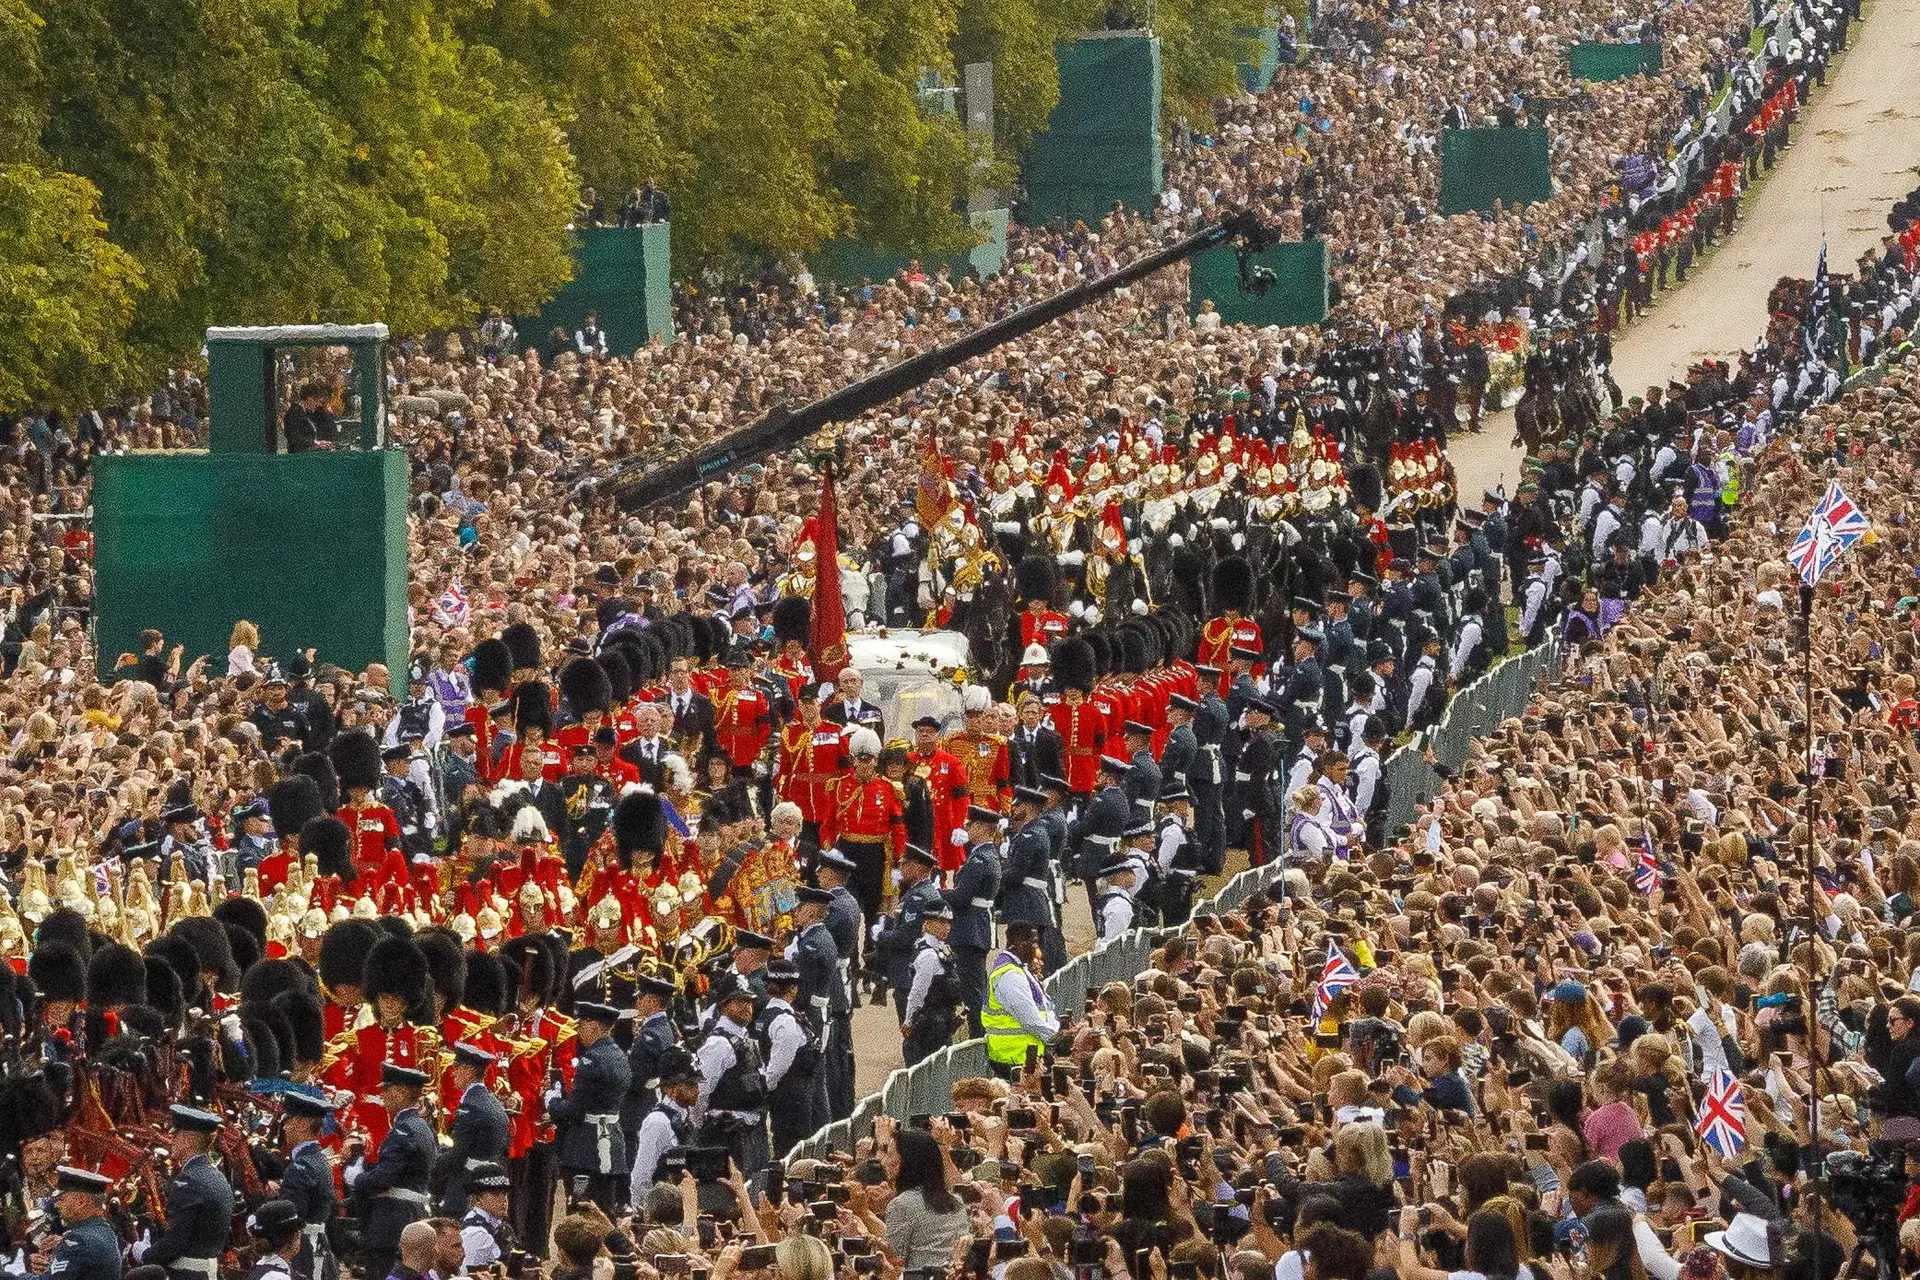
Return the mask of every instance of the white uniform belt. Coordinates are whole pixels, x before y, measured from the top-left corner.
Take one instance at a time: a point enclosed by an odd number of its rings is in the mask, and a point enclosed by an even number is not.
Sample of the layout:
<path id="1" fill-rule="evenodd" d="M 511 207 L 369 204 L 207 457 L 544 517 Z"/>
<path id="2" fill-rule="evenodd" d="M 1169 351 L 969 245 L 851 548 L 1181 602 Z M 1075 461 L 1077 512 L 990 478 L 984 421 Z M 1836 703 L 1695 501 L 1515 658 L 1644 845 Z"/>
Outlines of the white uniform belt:
<path id="1" fill-rule="evenodd" d="M 217 1280 L 219 1269 L 218 1259 L 213 1258 L 180 1257 L 166 1265 L 168 1270 L 180 1270 L 194 1272 Z"/>
<path id="2" fill-rule="evenodd" d="M 406 1188 L 391 1188 L 379 1194 L 383 1198 L 389 1198 L 425 1207 L 430 1205 L 429 1197 L 425 1192 Z"/>
<path id="3" fill-rule="evenodd" d="M 1042 890 L 1050 889 L 1051 881 L 1044 877 L 1022 877 L 1022 885 Z"/>
<path id="4" fill-rule="evenodd" d="M 970 906 L 976 909 L 991 909 L 995 901 L 991 898 L 974 897 L 969 900 Z"/>
<path id="5" fill-rule="evenodd" d="M 467 1158 L 465 1161 L 465 1168 L 471 1170 L 491 1164 L 497 1163 L 497 1162 L 481 1158 Z"/>
<path id="6" fill-rule="evenodd" d="M 326 1247 L 327 1235 L 326 1223 L 308 1223 L 303 1226 L 302 1234 L 312 1245 L 317 1252 Z"/>
<path id="7" fill-rule="evenodd" d="M 618 1124 L 620 1117 L 619 1113 L 591 1113 L 583 1115 L 585 1121 L 598 1127 L 604 1127 L 611 1124 Z"/>
<path id="8" fill-rule="evenodd" d="M 1120 836 L 1112 835 L 1089 835 L 1085 837 L 1088 842 L 1098 847 L 1109 848 L 1117 846 L 1120 840 Z"/>
<path id="9" fill-rule="evenodd" d="M 1252 780 L 1252 776 L 1250 772 L 1236 770 L 1234 776 L 1236 782 L 1248 782 Z"/>

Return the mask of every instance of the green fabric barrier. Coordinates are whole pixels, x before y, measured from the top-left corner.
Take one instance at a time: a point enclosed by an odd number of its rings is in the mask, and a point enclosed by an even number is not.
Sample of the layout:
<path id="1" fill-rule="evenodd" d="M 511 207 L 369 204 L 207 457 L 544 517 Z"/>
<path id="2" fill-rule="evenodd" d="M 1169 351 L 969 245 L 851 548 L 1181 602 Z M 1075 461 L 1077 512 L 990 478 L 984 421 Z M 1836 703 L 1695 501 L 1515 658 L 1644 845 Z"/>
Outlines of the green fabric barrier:
<path id="1" fill-rule="evenodd" d="M 1462 130 L 1443 130 L 1441 140 L 1441 210 L 1446 216 L 1467 212 L 1490 212 L 1497 200 L 1507 207 L 1548 199 L 1552 193 L 1547 136 L 1544 127 L 1514 128 L 1485 127 Z"/>
<path id="2" fill-rule="evenodd" d="M 613 355 L 630 355 L 655 336 L 667 341 L 673 336 L 671 285 L 670 223 L 654 223 L 632 228 L 600 227 L 576 229 L 574 246 L 575 276 L 534 316 L 515 320 L 523 346 L 539 346 L 554 327 L 573 335 L 589 310 L 595 312 Z"/>
<path id="3" fill-rule="evenodd" d="M 1569 50 L 1570 74 L 1576 79 L 1600 82 L 1612 81 L 1640 74 L 1656 75 L 1663 67 L 1663 48 L 1658 42 L 1640 43 L 1584 42 Z"/>
<path id="4" fill-rule="evenodd" d="M 1240 62 L 1237 66 L 1239 80 L 1244 90 L 1251 94 L 1263 93 L 1271 84 L 1279 67 L 1277 16 L 1264 27 L 1236 27 L 1234 34 L 1238 37 L 1255 43 L 1254 55 L 1250 60 Z"/>
<path id="5" fill-rule="evenodd" d="M 808 257 L 808 266 L 818 281 L 855 286 L 863 280 L 879 281 L 894 276 L 916 257 L 930 276 L 938 265 L 946 265 L 952 278 L 972 277 L 980 280 L 998 273 L 1005 261 L 1009 217 L 1007 209 L 976 211 L 967 216 L 982 241 L 971 249 L 945 255 L 914 255 L 878 249 L 854 240 L 833 240 Z"/>
<path id="6" fill-rule="evenodd" d="M 96 616 L 100 676 L 108 679 L 121 652 L 139 653 L 140 630 L 156 626 L 185 648 L 182 668 L 204 653 L 211 671 L 224 674 L 231 628 L 241 618 L 259 625 L 262 652 L 280 660 L 312 646 L 323 660 L 352 669 L 383 662 L 402 693 L 408 653 L 406 513 L 409 471 L 403 450 L 384 449 L 365 452 L 313 452 L 288 456 L 180 452 L 102 456 L 94 461 Z"/>
<path id="7" fill-rule="evenodd" d="M 1241 290 L 1237 253 L 1230 247 L 1218 247 L 1194 256 L 1189 273 L 1189 315 L 1199 315 L 1202 303 L 1210 300 L 1225 322 L 1257 326 L 1276 325 L 1284 327 L 1320 324 L 1328 312 L 1327 246 L 1324 240 L 1273 244 L 1254 258 L 1255 264 L 1273 271 L 1275 278 L 1263 295 Z"/>
<path id="8" fill-rule="evenodd" d="M 1056 219 L 1092 220 L 1106 215 L 1117 201 L 1135 209 L 1151 209 L 1164 185 L 1164 162 L 1160 137 L 1162 76 L 1159 38 L 1135 31 L 1101 33 L 1055 47 L 1061 96 L 1045 130 L 1034 141 L 1022 163 L 1029 221 L 1036 224 Z"/>

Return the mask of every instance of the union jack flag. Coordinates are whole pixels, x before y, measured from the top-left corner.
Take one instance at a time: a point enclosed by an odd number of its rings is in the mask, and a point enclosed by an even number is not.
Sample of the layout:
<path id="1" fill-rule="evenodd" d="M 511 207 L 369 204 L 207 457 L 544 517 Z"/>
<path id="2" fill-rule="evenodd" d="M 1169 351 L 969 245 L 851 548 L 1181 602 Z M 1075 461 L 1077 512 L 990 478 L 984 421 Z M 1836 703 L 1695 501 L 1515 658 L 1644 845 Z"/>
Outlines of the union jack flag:
<path id="1" fill-rule="evenodd" d="M 1694 1126 L 1697 1136 L 1724 1158 L 1731 1159 L 1746 1145 L 1745 1130 L 1745 1112 L 1742 1087 L 1731 1073 L 1723 1069 L 1715 1069 L 1711 1073 L 1699 1107 Z"/>
<path id="2" fill-rule="evenodd" d="M 1833 480 L 1789 550 L 1789 558 L 1805 582 L 1811 587 L 1848 550 L 1863 537 L 1870 527 L 1870 521 Z"/>
<path id="3" fill-rule="evenodd" d="M 450 583 L 436 603 L 433 613 L 435 620 L 442 625 L 459 625 L 469 621 L 470 607 L 466 594 L 457 580 Z"/>
<path id="4" fill-rule="evenodd" d="M 1650 839 L 1642 835 L 1640 842 L 1640 851 L 1634 874 L 1634 883 L 1637 890 L 1643 894 L 1650 893 L 1657 883 L 1658 867 Z"/>
<path id="5" fill-rule="evenodd" d="M 1338 994 L 1358 981 L 1360 975 L 1333 941 L 1329 938 L 1327 955 L 1319 981 L 1316 986 L 1312 1014 L 1316 1022 Z"/>

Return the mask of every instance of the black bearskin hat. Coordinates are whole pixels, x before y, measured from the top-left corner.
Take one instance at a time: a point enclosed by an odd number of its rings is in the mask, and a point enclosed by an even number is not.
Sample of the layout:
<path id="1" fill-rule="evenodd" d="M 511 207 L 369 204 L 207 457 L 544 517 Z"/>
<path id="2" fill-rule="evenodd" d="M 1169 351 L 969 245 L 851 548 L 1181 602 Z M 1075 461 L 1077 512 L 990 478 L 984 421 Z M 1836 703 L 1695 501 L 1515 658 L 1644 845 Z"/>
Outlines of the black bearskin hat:
<path id="1" fill-rule="evenodd" d="M 244 974 L 249 967 L 259 962 L 263 955 L 263 943 L 259 938 L 238 925 L 223 922 L 221 926 L 226 932 L 237 973 Z"/>
<path id="2" fill-rule="evenodd" d="M 1105 629 L 1096 629 L 1087 633 L 1086 639 L 1094 661 L 1094 670 L 1096 678 L 1107 675 L 1114 670 L 1114 657 L 1111 637 Z"/>
<path id="3" fill-rule="evenodd" d="M 36 948 L 56 941 L 71 946 L 84 962 L 90 957 L 92 949 L 92 937 L 85 917 L 71 907 L 59 907 L 50 912 L 33 931 Z"/>
<path id="4" fill-rule="evenodd" d="M 0 1034 L 20 1036 L 22 1032 L 23 1011 L 21 1006 L 27 994 L 23 989 L 23 979 L 18 976 L 10 964 L 0 963 Z"/>
<path id="5" fill-rule="evenodd" d="M 229 991 L 236 987 L 240 977 L 240 970 L 234 958 L 229 937 L 223 924 L 209 917 L 186 917 L 176 922 L 168 932 L 179 937 L 191 947 L 199 959 L 201 972 L 215 973 L 216 990 Z"/>
<path id="6" fill-rule="evenodd" d="M 413 937 L 414 931 L 409 921 L 403 917 L 395 915 L 378 916 L 372 921 L 377 934 L 390 936 L 409 941 Z"/>
<path id="7" fill-rule="evenodd" d="M 513 695 L 515 732 L 523 734 L 529 728 L 538 727 L 546 734 L 551 734 L 553 729 L 552 698 L 551 692 L 545 683 L 538 681 L 530 681 L 518 686 Z"/>
<path id="8" fill-rule="evenodd" d="M 510 625 L 503 631 L 501 638 L 509 652 L 515 670 L 542 670 L 542 649 L 539 635 L 529 623 L 519 622 Z"/>
<path id="9" fill-rule="evenodd" d="M 161 981 L 157 980 L 151 962 L 160 961 L 173 974 L 178 990 L 172 993 L 182 1012 L 189 1006 L 196 1006 L 200 1003 L 204 985 L 201 979 L 198 954 L 184 939 L 173 935 L 162 935 L 147 944 L 145 953 L 149 961 L 148 988 L 149 1002 L 164 1010 L 168 1007 L 161 1002 L 166 994 Z"/>
<path id="10" fill-rule="evenodd" d="M 503 697 L 513 685 L 513 657 L 505 642 L 496 638 L 481 640 L 474 650 L 471 687 L 477 694 L 487 690 Z"/>
<path id="11" fill-rule="evenodd" d="M 280 1068 L 278 1044 L 270 1024 L 261 1016 L 264 1011 L 244 1006 L 238 1011 L 246 1050 L 246 1064 L 242 1079 L 266 1079 L 279 1074 Z"/>
<path id="12" fill-rule="evenodd" d="M 395 995 L 402 999 L 410 1013 L 426 1008 L 432 992 L 430 969 L 426 955 L 410 939 L 390 935 L 381 937 L 363 954 L 362 987 L 365 999 L 371 1004 L 381 995 Z"/>
<path id="13" fill-rule="evenodd" d="M 330 990 L 362 983 L 366 960 L 376 941 L 378 932 L 370 922 L 353 918 L 332 923 L 321 938 L 318 960 L 318 971 L 321 983 Z"/>
<path id="14" fill-rule="evenodd" d="M 302 855 L 313 854 L 316 858 L 319 873 L 323 875 L 337 875 L 344 881 L 352 881 L 357 875 L 351 860 L 351 834 L 343 821 L 330 815 L 321 815 L 310 819 L 299 831 L 300 848 Z"/>
<path id="15" fill-rule="evenodd" d="M 213 917 L 228 925 L 238 928 L 252 936 L 258 944 L 265 946 L 268 920 L 264 907 L 258 900 L 241 896 L 234 896 L 213 907 Z"/>
<path id="16" fill-rule="evenodd" d="M 16 1155 L 24 1142 L 53 1133 L 63 1128 L 66 1122 L 65 1109 L 61 1094 L 41 1071 L 11 1077 L 0 1083 L 0 1151 Z"/>
<path id="17" fill-rule="evenodd" d="M 599 656 L 598 663 L 608 682 L 609 707 L 624 705 L 632 695 L 635 687 L 633 669 L 627 656 L 631 649 L 623 644 L 610 647 Z"/>
<path id="18" fill-rule="evenodd" d="M 28 976 L 43 998 L 49 1001 L 84 1002 L 87 998 L 87 963 L 69 943 L 51 942 L 36 947 L 28 961 Z"/>
<path id="19" fill-rule="evenodd" d="M 282 838 L 297 836 L 308 821 L 324 813 L 319 786 L 314 779 L 303 774 L 294 774 L 274 784 L 267 793 L 269 813 L 275 832 Z"/>
<path id="20" fill-rule="evenodd" d="M 250 1006 L 242 1005 L 242 1011 L 252 1013 L 271 1030 L 276 1060 L 275 1076 L 285 1074 L 292 1068 L 296 1049 L 296 1040 L 293 1026 L 284 1006 L 276 1001 L 264 1005 Z"/>
<path id="21" fill-rule="evenodd" d="M 571 714 L 577 719 L 582 719 L 589 711 L 610 712 L 613 704 L 613 688 L 609 677 L 601 663 L 591 658 L 577 658 L 562 669 L 559 678 L 560 692 Z"/>
<path id="22" fill-rule="evenodd" d="M 1058 570 L 1053 558 L 1041 555 L 1030 555 L 1019 561 L 1015 569 L 1015 582 L 1018 599 L 1023 603 L 1034 600 L 1043 600 L 1051 607 L 1058 584 Z"/>
<path id="23" fill-rule="evenodd" d="M 243 974 L 239 989 L 242 1004 L 267 1004 L 283 993 L 298 992 L 317 994 L 311 972 L 301 963 L 286 959 L 272 959 L 261 961 Z"/>
<path id="24" fill-rule="evenodd" d="M 667 827 L 664 810 L 658 796 L 646 791 L 635 791 L 623 797 L 615 810 L 612 822 L 616 848 L 623 867 L 631 868 L 632 856 L 637 852 L 645 852 L 658 856 L 664 849 Z"/>
<path id="25" fill-rule="evenodd" d="M 340 807 L 341 800 L 339 778 L 335 770 L 332 758 L 324 751 L 305 752 L 296 758 L 293 766 L 296 773 L 310 777 L 316 784 L 319 794 L 320 812 L 332 813 Z"/>
<path id="26" fill-rule="evenodd" d="M 182 983 L 174 967 L 161 957 L 149 954 L 144 959 L 147 1004 L 159 1012 L 169 1027 L 179 1027 L 184 1020 L 185 1006 Z"/>
<path id="27" fill-rule="evenodd" d="M 122 944 L 112 942 L 96 951 L 89 962 L 87 980 L 88 1002 L 95 1010 L 147 1002 L 147 973 L 145 960 L 138 952 Z"/>
<path id="28" fill-rule="evenodd" d="M 489 953 L 476 950 L 466 954 L 466 985 L 464 1002 L 467 1008 L 483 1014 L 498 1016 L 507 1012 L 507 974 L 500 960 Z"/>
<path id="29" fill-rule="evenodd" d="M 324 1015 L 321 1003 L 317 995 L 308 990 L 280 994 L 272 1003 L 284 1011 L 292 1028 L 294 1040 L 294 1061 L 299 1062 L 317 1062 L 325 1053 Z"/>
<path id="30" fill-rule="evenodd" d="M 1096 661 L 1093 650 L 1088 640 L 1078 637 L 1067 637 L 1055 643 L 1050 651 L 1051 673 L 1053 681 L 1060 690 L 1078 689 L 1085 693 L 1091 694 L 1097 679 Z"/>
<path id="31" fill-rule="evenodd" d="M 1253 609 L 1254 579 L 1252 568 L 1246 560 L 1238 556 L 1227 556 L 1214 565 L 1211 577 L 1213 607 L 1217 613 L 1230 609 L 1243 615 L 1250 615 Z"/>
<path id="32" fill-rule="evenodd" d="M 782 597 L 775 602 L 772 612 L 771 624 L 775 640 L 782 644 L 795 640 L 804 646 L 811 641 L 811 604 L 807 597 L 793 595 Z"/>
<path id="33" fill-rule="evenodd" d="M 554 979 L 554 968 L 550 953 L 535 938 L 523 936 L 509 940 L 501 947 L 500 958 L 505 970 L 508 988 L 509 1003 L 517 1004 L 521 997 L 529 995 L 541 1000 L 548 998 Z"/>
<path id="34" fill-rule="evenodd" d="M 1112 645 L 1115 667 L 1123 673 L 1142 673 L 1145 669 L 1145 641 L 1136 628 L 1128 626 L 1116 629 Z"/>
<path id="35" fill-rule="evenodd" d="M 434 993 L 441 1001 L 442 1015 L 463 1003 L 466 980 L 465 948 L 456 934 L 443 927 L 436 926 L 417 931 L 413 940 L 426 959 Z"/>
<path id="36" fill-rule="evenodd" d="M 354 730 L 336 735 L 330 746 L 330 755 L 343 792 L 357 787 L 372 791 L 379 787 L 383 770 L 380 745 L 369 732 Z"/>

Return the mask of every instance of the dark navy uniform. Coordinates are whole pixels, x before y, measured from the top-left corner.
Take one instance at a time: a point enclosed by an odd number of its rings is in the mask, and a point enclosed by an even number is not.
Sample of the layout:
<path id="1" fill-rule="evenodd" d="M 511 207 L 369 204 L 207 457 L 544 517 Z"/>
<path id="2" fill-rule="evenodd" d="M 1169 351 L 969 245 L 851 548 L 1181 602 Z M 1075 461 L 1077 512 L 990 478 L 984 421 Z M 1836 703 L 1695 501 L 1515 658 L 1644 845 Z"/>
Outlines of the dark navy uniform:
<path id="1" fill-rule="evenodd" d="M 854 1067 L 851 1040 L 851 1003 L 845 982 L 841 957 L 832 932 L 825 922 L 814 922 L 795 941 L 793 961 L 800 973 L 800 991 L 808 1015 L 821 1036 L 822 1062 L 830 1119 L 837 1120 L 850 1116 L 853 1107 Z"/>
<path id="2" fill-rule="evenodd" d="M 1168 733 L 1159 763 L 1163 792 L 1191 789 L 1191 775 L 1198 752 L 1198 744 L 1193 724 L 1182 724 Z"/>
<path id="3" fill-rule="evenodd" d="M 953 888 L 946 896 L 955 920 L 948 941 L 955 954 L 955 975 L 968 1008 L 972 1034 L 979 1034 L 979 1015 L 986 998 L 985 960 L 995 941 L 992 911 L 1001 880 L 1001 861 L 997 845 L 991 841 L 975 844 L 954 877 Z"/>
<path id="4" fill-rule="evenodd" d="M 614 1209 L 614 1176 L 628 1173 L 625 1139 L 618 1121 L 632 1079 L 628 1057 L 609 1036 L 577 1053 L 572 1089 L 549 1104 L 548 1114 L 560 1127 L 557 1148 L 558 1167 L 569 1173 L 589 1175 L 589 1196 L 610 1214 Z"/>
<path id="5" fill-rule="evenodd" d="M 431 855 L 433 836 L 428 824 L 428 807 L 426 799 L 418 786 L 410 778 L 385 775 L 381 781 L 380 798 L 393 812 L 401 833 L 401 846 L 408 859 Z"/>
<path id="6" fill-rule="evenodd" d="M 504 1163 L 507 1157 L 510 1124 L 506 1109 L 485 1083 L 475 1082 L 467 1087 L 460 1099 L 451 1126 L 452 1145 L 443 1150 L 434 1170 L 434 1182 L 442 1214 L 457 1217 L 465 1213 L 468 1205 L 466 1184 L 470 1169 L 484 1163 Z"/>
<path id="7" fill-rule="evenodd" d="M 857 966 L 861 940 L 866 926 L 865 916 L 858 900 L 845 884 L 831 890 L 834 899 L 828 908 L 825 922 L 832 935 L 841 960 L 843 981 L 847 986 L 850 1002 L 857 994 L 851 978 Z"/>
<path id="8" fill-rule="evenodd" d="M 363 1203 L 361 1242 L 361 1269 L 363 1276 L 386 1276 L 394 1267 L 401 1232 L 406 1225 L 430 1216 L 428 1185 L 438 1150 L 438 1143 L 430 1124 L 412 1107 L 399 1110 L 380 1145 L 376 1162 L 362 1171 L 352 1187 Z"/>
<path id="9" fill-rule="evenodd" d="M 297 1280 L 335 1280 L 339 1270 L 326 1233 L 336 1205 L 333 1170 L 318 1142 L 307 1141 L 294 1148 L 281 1180 L 281 1197 L 294 1203 L 302 1216 L 304 1244 L 300 1252 L 292 1261 Z"/>
<path id="10" fill-rule="evenodd" d="M 1001 877 L 998 918 L 1004 924 L 1021 922 L 1033 924 L 1043 932 L 1054 925 L 1051 840 L 1045 827 L 1036 819 L 1025 824 L 1010 838 Z"/>
<path id="11" fill-rule="evenodd" d="M 768 1083 L 766 1110 L 771 1123 L 772 1155 L 782 1158 L 794 1145 L 827 1123 L 820 1038 L 789 1002 L 772 997 L 756 1017 L 753 1030 Z"/>
<path id="12" fill-rule="evenodd" d="M 118 1280 L 122 1273 L 121 1260 L 122 1246 L 106 1217 L 96 1216 L 66 1228 L 53 1254 L 48 1275 L 31 1280 Z"/>
<path id="13" fill-rule="evenodd" d="M 293 1267 L 289 1261 L 277 1255 L 269 1254 L 261 1257 L 249 1268 L 242 1273 L 241 1280 L 293 1280 Z"/>
<path id="14" fill-rule="evenodd" d="M 950 945 L 924 933 L 916 945 L 913 961 L 915 984 L 921 988 L 918 1001 L 912 1005 L 907 1023 L 909 1028 L 903 1047 L 903 1060 L 909 1067 L 947 1046 L 959 1021 L 958 1010 L 963 995 L 954 971 L 954 956 Z"/>
<path id="15" fill-rule="evenodd" d="M 1088 885 L 1090 899 L 1095 893 L 1093 886 L 1099 868 L 1116 854 L 1123 834 L 1132 817 L 1131 798 L 1120 784 L 1114 783 L 1101 788 L 1088 803 L 1080 817 L 1078 827 L 1078 844 L 1075 855 L 1074 874 Z"/>
<path id="16" fill-rule="evenodd" d="M 628 1057 L 630 1078 L 627 1094 L 621 1108 L 623 1132 L 627 1134 L 629 1149 L 645 1117 L 659 1100 L 658 1078 L 663 1054 L 678 1042 L 671 1015 L 662 1009 L 650 1015 L 636 1032 Z"/>
<path id="17" fill-rule="evenodd" d="M 914 949 L 921 934 L 921 921 L 928 908 L 944 904 L 944 899 L 934 877 L 930 876 L 905 889 L 900 895 L 896 911 L 879 942 L 887 961 L 887 980 L 893 991 L 896 1011 L 903 1021 L 910 982 Z"/>
<path id="18" fill-rule="evenodd" d="M 234 1193 L 228 1181 L 205 1155 L 195 1155 L 170 1179 L 165 1196 L 166 1230 L 136 1261 L 164 1266 L 179 1280 L 216 1280 L 218 1260 L 230 1241 L 233 1227 Z"/>

